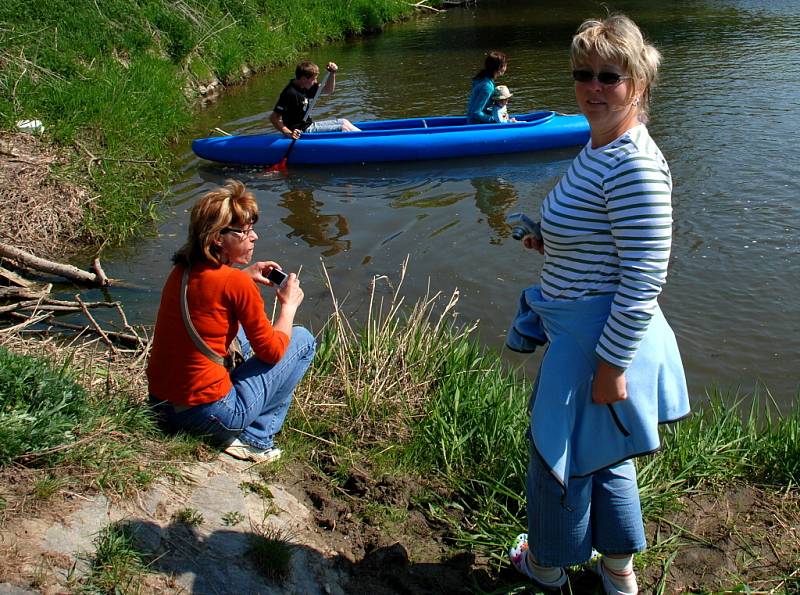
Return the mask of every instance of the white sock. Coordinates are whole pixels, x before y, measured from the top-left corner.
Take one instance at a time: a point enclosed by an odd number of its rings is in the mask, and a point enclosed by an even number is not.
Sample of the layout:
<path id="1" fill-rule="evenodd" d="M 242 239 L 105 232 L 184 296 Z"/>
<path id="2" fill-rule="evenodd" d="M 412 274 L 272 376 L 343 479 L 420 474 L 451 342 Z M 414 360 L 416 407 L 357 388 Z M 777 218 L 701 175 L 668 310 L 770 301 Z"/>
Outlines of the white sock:
<path id="1" fill-rule="evenodd" d="M 559 567 L 554 567 L 542 566 L 537 563 L 529 550 L 528 549 L 527 560 L 528 567 L 535 579 L 545 583 L 555 583 L 561 576 L 563 570 Z"/>
<path id="2" fill-rule="evenodd" d="M 633 555 L 622 558 L 615 558 L 604 556 L 601 560 L 607 577 L 612 584 L 619 590 L 626 593 L 638 593 L 638 587 L 635 574 L 633 570 Z"/>

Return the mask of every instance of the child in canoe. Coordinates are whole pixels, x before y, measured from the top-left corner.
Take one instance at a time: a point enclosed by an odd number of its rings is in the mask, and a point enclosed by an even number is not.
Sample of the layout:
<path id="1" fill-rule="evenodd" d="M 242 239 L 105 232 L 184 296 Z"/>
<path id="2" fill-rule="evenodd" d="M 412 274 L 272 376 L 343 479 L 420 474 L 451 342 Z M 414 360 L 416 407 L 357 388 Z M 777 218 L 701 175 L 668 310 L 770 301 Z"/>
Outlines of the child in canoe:
<path id="1" fill-rule="evenodd" d="M 516 122 L 517 120 L 509 117 L 507 110 L 508 99 L 513 95 L 506 85 L 498 85 L 495 89 L 492 95 L 493 102 L 491 112 L 492 121 L 496 123 L 503 123 Z"/>
<path id="2" fill-rule="evenodd" d="M 298 139 L 302 132 L 343 132 L 360 131 L 349 120 L 342 118 L 333 119 L 314 122 L 310 116 L 306 117 L 310 99 L 315 96 L 319 88 L 318 76 L 320 69 L 314 62 L 304 61 L 297 65 L 295 72 L 295 76 L 282 91 L 270 117 L 270 121 L 276 130 L 294 139 Z M 325 68 L 331 73 L 322 91 L 323 94 L 331 95 L 335 88 L 335 75 L 339 67 L 330 61 Z"/>

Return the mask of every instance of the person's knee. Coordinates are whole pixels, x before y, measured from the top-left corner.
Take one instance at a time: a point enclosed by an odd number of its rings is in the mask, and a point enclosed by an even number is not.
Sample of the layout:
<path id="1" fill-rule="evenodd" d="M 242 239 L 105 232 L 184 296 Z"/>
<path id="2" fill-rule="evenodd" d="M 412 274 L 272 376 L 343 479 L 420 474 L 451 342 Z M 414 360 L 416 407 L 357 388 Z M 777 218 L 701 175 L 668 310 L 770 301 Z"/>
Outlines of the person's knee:
<path id="1" fill-rule="evenodd" d="M 313 355 L 316 349 L 316 340 L 313 334 L 304 327 L 300 326 L 295 326 L 292 330 L 291 342 L 296 344 L 298 349 L 308 351 L 309 357 Z"/>
<path id="2" fill-rule="evenodd" d="M 342 125 L 343 123 L 342 130 L 345 132 L 349 132 L 360 131 L 360 129 L 358 128 L 348 120 L 346 119 L 342 119 Z"/>

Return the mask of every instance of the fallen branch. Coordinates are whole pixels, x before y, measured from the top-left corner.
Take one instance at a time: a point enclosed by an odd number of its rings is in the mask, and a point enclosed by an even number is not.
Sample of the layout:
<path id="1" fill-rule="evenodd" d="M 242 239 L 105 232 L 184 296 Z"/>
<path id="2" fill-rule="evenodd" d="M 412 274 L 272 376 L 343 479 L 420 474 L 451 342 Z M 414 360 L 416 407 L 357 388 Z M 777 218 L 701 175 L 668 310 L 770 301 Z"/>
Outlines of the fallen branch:
<path id="1" fill-rule="evenodd" d="M 421 0 L 415 4 L 411 3 L 407 3 L 411 6 L 417 9 L 423 9 L 423 8 L 436 13 L 444 12 L 443 10 L 432 7 L 424 3 L 428 0 Z"/>
<path id="2" fill-rule="evenodd" d="M 16 318 L 23 318 L 25 321 L 7 328 L 0 329 L 0 334 L 9 334 L 25 328 L 29 326 L 43 321 L 52 315 L 48 314 L 43 314 L 45 315 L 26 317 L 15 312 L 11 312 L 9 315 Z"/>
<path id="3" fill-rule="evenodd" d="M 117 353 L 116 347 L 106 333 L 100 326 L 91 314 L 85 304 L 77 293 L 75 297 L 85 316 L 88 318 L 95 330 L 111 348 L 112 352 Z"/>
<path id="4" fill-rule="evenodd" d="M 109 285 L 110 281 L 106 275 L 100 263 L 99 255 L 93 259 L 92 266 L 96 276 L 99 284 L 104 287 Z"/>
<path id="5" fill-rule="evenodd" d="M 53 274 L 78 282 L 92 285 L 103 286 L 111 284 L 111 280 L 107 278 L 102 278 L 96 273 L 91 273 L 71 265 L 51 261 L 34 255 L 30 253 L 0 242 L 0 256 L 14 261 L 24 266 L 44 273 Z"/>
<path id="6" fill-rule="evenodd" d="M 2 267 L 0 267 L 0 277 L 1 277 L 8 281 L 8 282 L 21 287 L 30 287 L 33 283 L 17 274 Z"/>
<path id="7" fill-rule="evenodd" d="M 40 316 L 27 316 L 18 312 L 9 312 L 7 315 L 25 322 L 3 330 L 0 332 L 7 332 L 12 329 L 16 330 L 32 326 L 38 323 L 45 323 L 49 325 L 70 330 L 83 331 L 81 332 L 89 331 L 96 333 L 94 329 L 85 325 L 72 324 L 54 319 L 52 313 L 48 313 Z M 113 331 L 104 331 L 105 335 L 109 338 L 122 344 L 142 349 L 143 341 L 138 335 Z M 47 332 L 43 330 L 39 332 Z"/>

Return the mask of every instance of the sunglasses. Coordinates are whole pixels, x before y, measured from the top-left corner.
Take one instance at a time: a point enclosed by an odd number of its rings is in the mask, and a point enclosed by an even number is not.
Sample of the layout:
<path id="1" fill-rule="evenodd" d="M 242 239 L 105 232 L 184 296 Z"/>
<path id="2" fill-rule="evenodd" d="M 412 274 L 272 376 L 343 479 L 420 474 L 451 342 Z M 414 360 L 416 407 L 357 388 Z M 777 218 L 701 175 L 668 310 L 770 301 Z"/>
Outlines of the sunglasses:
<path id="1" fill-rule="evenodd" d="M 243 239 L 249 237 L 250 233 L 255 231 L 253 226 L 250 226 L 244 229 L 240 229 L 229 227 L 223 228 L 220 233 L 222 234 L 233 233 L 240 235 Z"/>
<path id="2" fill-rule="evenodd" d="M 604 85 L 617 85 L 623 80 L 629 79 L 633 77 L 617 74 L 619 73 L 602 71 L 596 74 L 590 70 L 580 69 L 572 70 L 572 77 L 576 82 L 585 83 L 590 82 L 596 78 L 598 82 Z"/>

